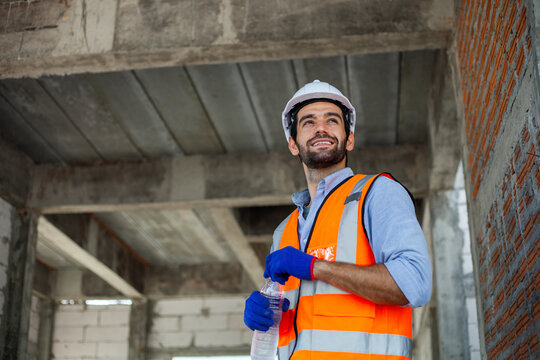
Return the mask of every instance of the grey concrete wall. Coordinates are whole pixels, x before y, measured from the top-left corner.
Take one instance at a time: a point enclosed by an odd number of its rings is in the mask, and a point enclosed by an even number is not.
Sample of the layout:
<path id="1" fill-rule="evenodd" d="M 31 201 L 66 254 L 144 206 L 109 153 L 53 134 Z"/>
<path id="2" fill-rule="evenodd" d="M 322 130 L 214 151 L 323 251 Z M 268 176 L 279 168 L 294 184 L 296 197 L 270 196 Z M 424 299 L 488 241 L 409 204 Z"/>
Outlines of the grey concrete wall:
<path id="1" fill-rule="evenodd" d="M 480 360 L 480 350 L 478 320 L 470 238 L 469 233 L 467 204 L 461 163 L 455 176 L 454 189 L 436 192 L 427 199 L 422 224 L 434 265 L 434 290 L 430 303 L 424 307 L 414 310 L 413 330 L 414 346 L 413 358 L 422 360 L 439 359 L 463 359 Z"/>
<path id="2" fill-rule="evenodd" d="M 461 162 L 456 177 L 454 189 L 455 201 L 457 208 L 458 222 L 458 226 L 463 235 L 463 246 L 461 250 L 462 278 L 462 284 L 465 298 L 465 302 L 467 322 L 468 350 L 471 360 L 481 360 L 480 352 L 479 333 L 477 307 L 477 301 L 475 289 L 475 280 L 474 276 L 468 217 L 466 194 L 464 182 L 463 168 Z"/>
<path id="3" fill-rule="evenodd" d="M 461 253 L 463 245 L 463 234 L 458 225 L 458 215 L 455 190 L 437 192 L 430 196 L 431 226 L 433 246 L 435 291 L 433 295 L 436 302 L 436 306 L 439 349 L 439 359 L 469 359 L 468 349 L 467 324 L 465 314 L 465 300 L 462 282 L 462 264 Z"/>
<path id="4" fill-rule="evenodd" d="M 3 327 L 3 314 L 6 292 L 9 255 L 11 232 L 11 215 L 13 210 L 12 206 L 1 198 L 0 199 L 0 349 L 4 338 Z"/>
<path id="5" fill-rule="evenodd" d="M 40 351 L 39 346 L 39 339 L 40 319 L 41 305 L 41 301 L 39 297 L 35 295 L 32 296 L 30 315 L 30 320 L 28 336 L 28 343 L 27 360 L 37 360 L 39 356 Z"/>

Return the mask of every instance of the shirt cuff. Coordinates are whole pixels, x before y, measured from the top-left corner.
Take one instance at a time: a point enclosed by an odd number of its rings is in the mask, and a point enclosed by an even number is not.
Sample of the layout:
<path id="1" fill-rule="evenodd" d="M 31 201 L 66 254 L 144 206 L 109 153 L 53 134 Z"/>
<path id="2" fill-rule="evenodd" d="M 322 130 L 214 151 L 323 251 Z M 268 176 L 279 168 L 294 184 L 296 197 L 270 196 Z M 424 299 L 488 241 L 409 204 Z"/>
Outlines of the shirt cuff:
<path id="1" fill-rule="evenodd" d="M 411 307 L 419 307 L 425 305 L 429 301 L 431 292 L 431 279 L 424 279 L 420 273 L 409 264 L 399 260 L 390 261 L 384 264 L 387 268 L 390 274 L 409 302 L 406 306 Z"/>

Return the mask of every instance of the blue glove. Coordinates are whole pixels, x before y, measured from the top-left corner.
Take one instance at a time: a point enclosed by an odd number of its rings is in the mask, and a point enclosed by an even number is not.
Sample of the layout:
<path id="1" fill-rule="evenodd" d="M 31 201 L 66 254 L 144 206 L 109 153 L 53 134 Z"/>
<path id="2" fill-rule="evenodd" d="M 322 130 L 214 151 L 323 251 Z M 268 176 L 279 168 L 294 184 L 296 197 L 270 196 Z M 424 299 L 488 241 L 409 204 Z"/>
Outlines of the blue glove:
<path id="1" fill-rule="evenodd" d="M 289 276 L 293 276 L 303 280 L 312 280 L 312 268 L 315 257 L 307 254 L 291 246 L 287 246 L 270 254 L 266 258 L 266 265 L 264 275 L 265 278 L 269 277 L 274 281 L 284 284 L 288 280 Z"/>
<path id="2" fill-rule="evenodd" d="M 254 291 L 248 298 L 245 303 L 244 319 L 244 323 L 252 330 L 267 331 L 273 324 L 273 311 L 269 307 L 269 302 L 259 291 Z M 283 312 L 287 311 L 289 307 L 289 300 L 285 298 L 283 302 L 282 309 Z"/>

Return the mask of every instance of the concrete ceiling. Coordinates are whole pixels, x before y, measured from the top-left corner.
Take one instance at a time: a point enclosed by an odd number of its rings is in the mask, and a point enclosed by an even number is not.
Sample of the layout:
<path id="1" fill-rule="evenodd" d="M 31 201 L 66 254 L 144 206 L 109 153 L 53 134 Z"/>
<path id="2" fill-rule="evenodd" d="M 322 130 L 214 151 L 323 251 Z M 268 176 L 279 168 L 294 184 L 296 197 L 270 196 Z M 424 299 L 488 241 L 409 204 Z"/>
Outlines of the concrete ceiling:
<path id="1" fill-rule="evenodd" d="M 217 1 L 191 8 L 199 2 L 180 1 L 176 7 L 159 2 L 133 2 L 118 0 L 114 9 L 108 2 L 84 12 L 77 1 L 68 9 L 49 0 L 28 5 L 25 16 L 12 3 L 0 44 L 6 49 L 0 64 L 0 145 L 5 144 L 4 159 L 26 157 L 29 169 L 6 162 L 9 169 L 30 179 L 24 182 L 1 179 L 25 207 L 47 215 L 38 241 L 38 259 L 53 269 L 87 268 L 125 295 L 175 295 L 221 291 L 215 280 L 228 274 L 237 291 L 247 291 L 262 280 L 263 260 L 270 246 L 272 230 L 291 209 L 290 194 L 306 185 L 299 163 L 288 154 L 280 120 L 282 108 L 297 88 L 315 79 L 332 83 L 348 96 L 357 109 L 356 148 L 348 163 L 357 172 L 391 171 L 420 199 L 428 192 L 429 142 L 430 130 L 428 101 L 436 73 L 437 49 L 448 45 L 449 5 L 441 1 L 410 1 L 397 7 L 393 1 L 382 1 L 377 8 L 371 1 L 306 4 L 280 3 L 248 8 L 248 2 Z M 108 293 L 90 280 L 86 295 Z M 191 40 L 180 41 L 177 36 L 184 25 L 191 29 Z M 85 32 L 86 50 L 81 50 L 78 35 L 81 25 Z M 220 17 L 218 26 L 200 27 L 211 22 L 216 11 Z M 305 26 L 290 24 L 299 15 Z M 193 22 L 192 11 L 198 12 L 201 21 Z M 328 12 L 326 19 L 308 16 Z M 98 271 L 89 255 L 100 262 Z M 106 22 L 94 28 L 96 18 Z M 39 33 L 42 42 L 31 41 Z M 0 14 L 8 8 L 2 4 Z"/>
<path id="2" fill-rule="evenodd" d="M 426 142 L 427 124 L 427 102 L 434 58 L 433 50 L 292 60 L 162 68 L 107 73 L 41 77 L 37 79 L 8 79 L 0 81 L 0 130 L 4 137 L 26 153 L 37 163 L 74 163 L 147 159 L 185 155 L 280 151 L 287 150 L 280 121 L 281 111 L 288 100 L 300 86 L 315 79 L 332 83 L 348 96 L 357 109 L 356 146 L 360 148 L 373 145 L 421 144 Z"/>

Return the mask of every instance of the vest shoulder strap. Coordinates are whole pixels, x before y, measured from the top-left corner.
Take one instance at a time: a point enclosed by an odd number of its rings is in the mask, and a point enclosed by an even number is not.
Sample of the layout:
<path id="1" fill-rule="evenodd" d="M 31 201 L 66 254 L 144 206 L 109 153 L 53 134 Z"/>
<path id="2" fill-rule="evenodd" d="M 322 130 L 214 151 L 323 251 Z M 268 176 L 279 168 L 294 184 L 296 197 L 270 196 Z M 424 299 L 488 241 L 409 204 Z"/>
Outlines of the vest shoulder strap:
<path id="1" fill-rule="evenodd" d="M 273 238 L 272 245 L 270 251 L 270 253 L 274 252 L 275 250 L 279 249 L 280 242 L 285 228 L 290 218 L 294 212 L 290 214 L 278 225 L 273 234 Z M 299 210 L 295 210 L 293 211 L 297 211 Z"/>
<path id="2" fill-rule="evenodd" d="M 362 206 L 359 215 L 361 221 L 364 234 L 371 243 L 371 240 L 368 236 L 364 221 L 364 217 L 366 209 L 366 202 L 365 200 L 372 188 L 373 183 L 380 177 L 383 176 L 390 179 L 394 181 L 403 187 L 407 192 L 413 202 L 413 204 L 415 200 L 411 192 L 402 184 L 394 177 L 388 172 L 384 172 L 376 175 L 371 175 L 367 181 L 365 191 L 361 194 L 362 198 Z M 368 176 L 365 177 L 368 178 Z"/>

